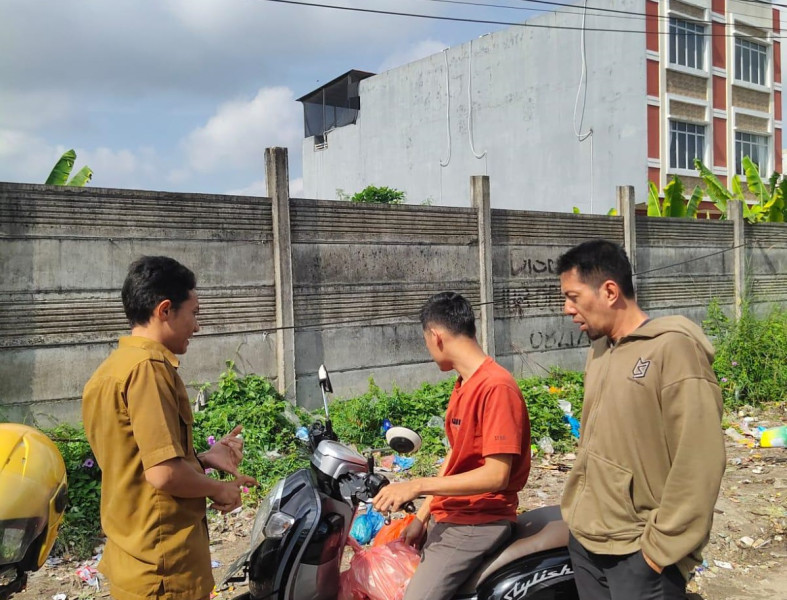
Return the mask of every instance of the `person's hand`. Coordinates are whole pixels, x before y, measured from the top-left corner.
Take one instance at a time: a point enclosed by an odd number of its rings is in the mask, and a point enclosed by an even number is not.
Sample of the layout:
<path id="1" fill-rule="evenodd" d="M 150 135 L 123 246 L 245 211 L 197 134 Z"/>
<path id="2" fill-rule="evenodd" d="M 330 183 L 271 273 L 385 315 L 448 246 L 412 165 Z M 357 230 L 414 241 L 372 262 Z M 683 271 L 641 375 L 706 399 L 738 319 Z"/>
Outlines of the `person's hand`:
<path id="1" fill-rule="evenodd" d="M 209 507 L 224 513 L 230 512 L 241 506 L 241 490 L 245 487 L 249 487 L 258 485 L 256 480 L 252 477 L 244 475 L 240 475 L 231 481 L 217 481 L 216 492 L 209 497 L 214 503 Z"/>
<path id="2" fill-rule="evenodd" d="M 386 486 L 373 498 L 372 502 L 375 509 L 380 512 L 388 511 L 393 512 L 398 511 L 402 504 L 414 499 L 420 495 L 420 484 L 418 479 L 399 483 L 390 484 Z"/>
<path id="3" fill-rule="evenodd" d="M 643 550 L 642 552 L 643 557 L 648 566 L 656 572 L 661 574 L 664 568 L 657 565 Z"/>
<path id="4" fill-rule="evenodd" d="M 402 532 L 400 539 L 408 545 L 412 546 L 419 550 L 426 531 L 426 522 L 421 520 L 420 516 L 416 516 L 405 528 Z"/>
<path id="5" fill-rule="evenodd" d="M 243 425 L 238 425 L 228 434 L 222 438 L 207 451 L 199 456 L 202 462 L 207 468 L 212 468 L 226 472 L 236 476 L 238 475 L 238 468 L 243 456 L 243 439 L 239 436 L 243 429 Z"/>

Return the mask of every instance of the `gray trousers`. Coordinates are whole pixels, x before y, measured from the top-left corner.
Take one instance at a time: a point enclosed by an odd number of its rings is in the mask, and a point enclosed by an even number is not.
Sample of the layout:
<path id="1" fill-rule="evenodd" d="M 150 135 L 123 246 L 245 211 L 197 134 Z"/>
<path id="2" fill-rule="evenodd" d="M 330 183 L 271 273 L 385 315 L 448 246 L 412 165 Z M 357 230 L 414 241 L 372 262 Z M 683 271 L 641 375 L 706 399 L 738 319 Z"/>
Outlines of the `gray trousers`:
<path id="1" fill-rule="evenodd" d="M 569 541 L 569 550 L 574 570 L 574 577 L 581 600 L 686 600 L 685 588 L 687 583 L 675 565 L 666 566 L 660 575 L 646 563 L 641 551 L 621 556 L 596 554 L 588 551 L 571 535 Z"/>
<path id="2" fill-rule="evenodd" d="M 462 525 L 447 523 L 437 523 L 429 530 L 422 554 L 422 560 L 407 587 L 403 600 L 449 600 L 482 562 L 485 556 L 493 552 L 509 539 L 513 528 L 513 523 L 508 519 L 480 525 Z"/>

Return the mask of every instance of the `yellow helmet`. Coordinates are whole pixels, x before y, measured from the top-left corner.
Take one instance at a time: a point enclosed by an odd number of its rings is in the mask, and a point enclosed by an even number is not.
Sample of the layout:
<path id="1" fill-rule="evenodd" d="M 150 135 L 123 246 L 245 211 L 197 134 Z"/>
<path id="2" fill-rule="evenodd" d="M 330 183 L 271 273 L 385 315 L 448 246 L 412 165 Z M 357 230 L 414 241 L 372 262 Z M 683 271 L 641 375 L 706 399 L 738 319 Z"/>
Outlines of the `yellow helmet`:
<path id="1" fill-rule="evenodd" d="M 67 485 L 65 464 L 56 446 L 46 435 L 35 429 L 24 425 L 12 423 L 0 423 L 0 598 L 4 598 L 24 584 L 25 572 L 38 570 L 44 563 L 55 541 L 57 533 L 67 502 Z"/>

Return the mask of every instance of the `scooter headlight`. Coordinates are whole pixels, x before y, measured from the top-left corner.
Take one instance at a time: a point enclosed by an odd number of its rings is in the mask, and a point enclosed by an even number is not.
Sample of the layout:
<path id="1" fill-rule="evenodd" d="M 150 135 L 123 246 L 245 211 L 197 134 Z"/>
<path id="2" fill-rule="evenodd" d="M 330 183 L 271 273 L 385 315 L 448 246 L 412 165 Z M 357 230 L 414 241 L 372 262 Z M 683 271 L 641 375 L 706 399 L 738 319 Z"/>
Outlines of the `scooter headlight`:
<path id="1" fill-rule="evenodd" d="M 252 553 L 265 539 L 274 539 L 281 538 L 294 522 L 294 518 L 284 513 L 278 511 L 284 487 L 284 480 L 281 480 L 274 485 L 271 491 L 261 504 L 257 512 L 252 530 L 251 539 L 251 549 Z"/>

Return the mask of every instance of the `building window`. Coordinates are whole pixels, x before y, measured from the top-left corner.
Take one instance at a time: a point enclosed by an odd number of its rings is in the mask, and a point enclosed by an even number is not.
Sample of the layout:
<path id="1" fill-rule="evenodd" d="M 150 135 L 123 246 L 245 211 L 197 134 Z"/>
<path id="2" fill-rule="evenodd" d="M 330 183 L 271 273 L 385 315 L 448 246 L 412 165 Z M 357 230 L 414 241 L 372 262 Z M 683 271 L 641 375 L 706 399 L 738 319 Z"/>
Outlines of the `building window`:
<path id="1" fill-rule="evenodd" d="M 737 80 L 760 85 L 767 85 L 767 73 L 766 69 L 767 55 L 767 46 L 749 41 L 741 38 L 736 38 L 735 43 L 735 79 Z"/>
<path id="2" fill-rule="evenodd" d="M 742 158 L 747 155 L 759 168 L 759 172 L 762 177 L 767 176 L 770 140 L 769 136 L 739 132 L 735 133 L 735 148 L 736 174 L 745 175 L 742 165 Z"/>
<path id="3" fill-rule="evenodd" d="M 670 125 L 670 169 L 681 169 L 694 170 L 694 159 L 697 158 L 704 161 L 705 149 L 705 126 L 671 120 Z"/>
<path id="4" fill-rule="evenodd" d="M 669 62 L 673 64 L 705 71 L 704 58 L 705 27 L 692 22 L 674 18 L 670 18 L 669 29 Z"/>

